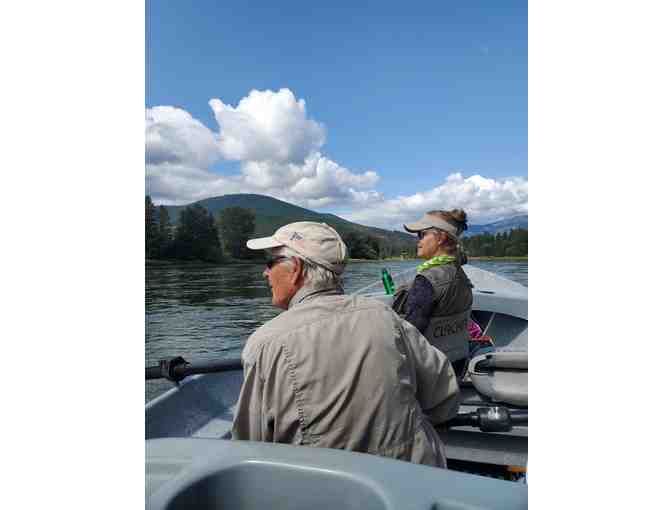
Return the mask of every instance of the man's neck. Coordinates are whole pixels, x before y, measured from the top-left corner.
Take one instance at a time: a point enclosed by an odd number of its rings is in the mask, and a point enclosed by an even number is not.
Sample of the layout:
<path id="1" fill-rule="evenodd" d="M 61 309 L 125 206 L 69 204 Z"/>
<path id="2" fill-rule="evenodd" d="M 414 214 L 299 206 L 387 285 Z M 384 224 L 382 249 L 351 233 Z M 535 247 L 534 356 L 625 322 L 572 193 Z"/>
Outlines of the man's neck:
<path id="1" fill-rule="evenodd" d="M 304 285 L 294 294 L 289 303 L 288 309 L 290 309 L 294 306 L 305 301 L 310 300 L 316 297 L 324 295 L 337 295 L 345 293 L 343 289 L 340 285 L 321 285 L 317 286 L 309 283 Z"/>

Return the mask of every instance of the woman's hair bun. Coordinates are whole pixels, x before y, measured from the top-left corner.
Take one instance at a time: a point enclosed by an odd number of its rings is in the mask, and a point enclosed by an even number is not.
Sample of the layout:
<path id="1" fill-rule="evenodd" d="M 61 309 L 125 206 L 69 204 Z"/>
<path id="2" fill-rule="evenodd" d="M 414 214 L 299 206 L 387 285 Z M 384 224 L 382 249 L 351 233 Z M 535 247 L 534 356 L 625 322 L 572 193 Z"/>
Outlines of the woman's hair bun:
<path id="1" fill-rule="evenodd" d="M 467 216 L 464 210 L 462 209 L 453 209 L 450 213 L 453 219 L 458 222 L 466 222 L 467 218 Z"/>
<path id="2" fill-rule="evenodd" d="M 452 209 L 449 213 L 452 218 L 463 230 L 467 230 L 467 216 L 466 212 L 462 209 Z"/>

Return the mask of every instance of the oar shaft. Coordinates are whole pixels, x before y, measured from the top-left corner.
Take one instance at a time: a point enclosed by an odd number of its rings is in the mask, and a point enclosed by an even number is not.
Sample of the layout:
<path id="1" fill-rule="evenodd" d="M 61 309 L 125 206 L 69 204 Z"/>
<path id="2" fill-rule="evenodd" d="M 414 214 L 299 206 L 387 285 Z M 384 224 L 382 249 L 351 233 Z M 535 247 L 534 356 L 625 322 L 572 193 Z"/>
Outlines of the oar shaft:
<path id="1" fill-rule="evenodd" d="M 514 425 L 523 425 L 528 426 L 528 410 L 511 410 L 510 415 L 511 423 Z"/>
<path id="2" fill-rule="evenodd" d="M 473 412 L 459 414 L 449 421 L 440 425 L 444 427 L 456 427 L 465 426 L 478 428 L 485 432 L 508 432 L 515 426 L 528 426 L 528 410 L 511 410 L 504 407 L 497 406 L 497 407 L 487 407 L 479 408 Z"/>
<path id="3" fill-rule="evenodd" d="M 185 375 L 199 374 L 208 373 L 241 370 L 243 369 L 242 360 L 240 359 L 231 359 L 229 360 L 220 360 L 189 363 L 185 369 Z"/>
<path id="4" fill-rule="evenodd" d="M 146 367 L 145 380 L 167 378 L 175 380 L 180 380 L 190 375 L 229 371 L 242 370 L 242 360 L 238 359 L 230 359 L 228 360 L 222 360 L 204 361 L 189 363 L 182 360 L 175 362 L 172 360 L 164 362 L 165 368 L 161 365 L 150 367 Z"/>
<path id="5" fill-rule="evenodd" d="M 154 366 L 150 367 L 146 367 L 145 378 L 147 380 L 155 379 L 159 379 L 163 377 L 161 373 L 161 368 L 158 366 Z"/>

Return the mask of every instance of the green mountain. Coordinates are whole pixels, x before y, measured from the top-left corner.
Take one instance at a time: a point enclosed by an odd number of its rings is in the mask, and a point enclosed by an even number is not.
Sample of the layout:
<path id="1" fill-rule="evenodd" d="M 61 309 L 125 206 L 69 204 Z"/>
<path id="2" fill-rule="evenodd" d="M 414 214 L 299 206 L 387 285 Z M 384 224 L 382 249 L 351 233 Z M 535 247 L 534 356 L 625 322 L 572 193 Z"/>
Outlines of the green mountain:
<path id="1" fill-rule="evenodd" d="M 416 237 L 401 231 L 391 231 L 379 228 L 366 226 L 351 222 L 332 214 L 320 213 L 285 202 L 268 196 L 255 194 L 230 194 L 206 199 L 182 206 L 166 206 L 172 225 L 177 226 L 180 212 L 189 205 L 200 204 L 217 218 L 219 212 L 225 208 L 239 207 L 255 211 L 255 236 L 268 236 L 285 224 L 298 221 L 315 221 L 327 223 L 337 230 L 351 248 L 356 241 L 353 237 L 374 239 L 383 255 L 416 254 Z M 470 225 L 465 238 L 480 234 L 509 232 L 513 228 L 527 228 L 527 214 L 484 225 Z"/>
<path id="2" fill-rule="evenodd" d="M 386 247 L 388 253 L 399 253 L 403 251 L 409 254 L 415 254 L 415 237 L 407 233 L 399 231 L 391 231 L 379 228 L 365 226 L 351 222 L 332 214 L 320 213 L 291 204 L 268 196 L 253 194 L 233 194 L 205 199 L 183 206 L 165 206 L 169 214 L 171 223 L 177 225 L 180 212 L 189 205 L 200 204 L 217 218 L 219 211 L 226 208 L 239 207 L 255 211 L 255 236 L 267 236 L 272 234 L 280 227 L 291 222 L 302 221 L 314 221 L 327 223 L 338 231 L 341 236 L 355 235 L 371 237 L 379 241 L 381 245 Z"/>

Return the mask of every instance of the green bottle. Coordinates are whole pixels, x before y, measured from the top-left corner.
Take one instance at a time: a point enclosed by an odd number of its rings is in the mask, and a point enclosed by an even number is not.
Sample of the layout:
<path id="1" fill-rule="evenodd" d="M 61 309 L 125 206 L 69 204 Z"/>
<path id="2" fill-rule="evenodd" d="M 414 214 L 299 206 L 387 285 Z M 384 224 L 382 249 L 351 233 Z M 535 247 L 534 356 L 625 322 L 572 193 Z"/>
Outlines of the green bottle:
<path id="1" fill-rule="evenodd" d="M 388 295 L 394 294 L 395 290 L 394 284 L 391 276 L 387 268 L 382 268 L 382 281 L 385 289 L 385 293 Z"/>

